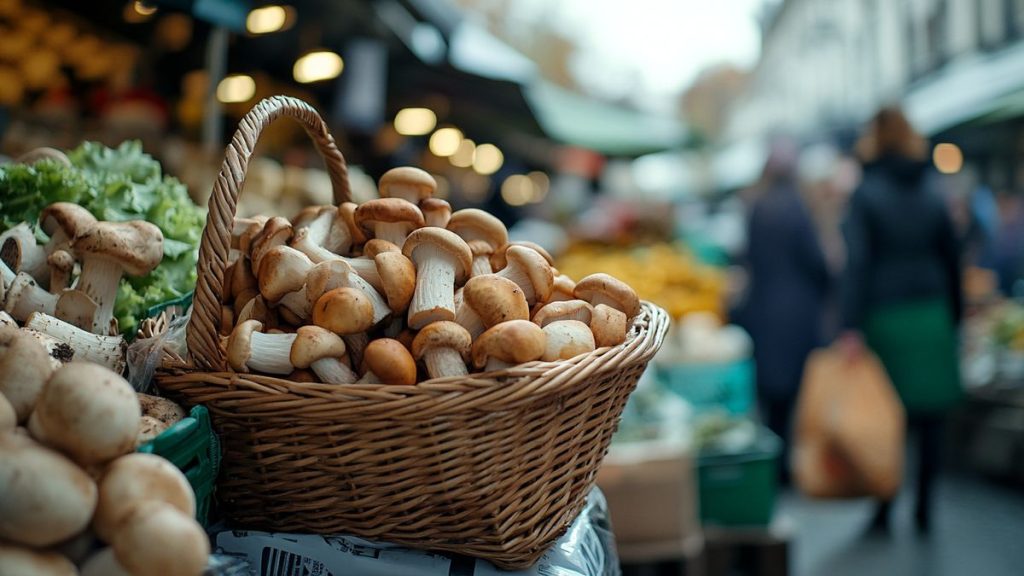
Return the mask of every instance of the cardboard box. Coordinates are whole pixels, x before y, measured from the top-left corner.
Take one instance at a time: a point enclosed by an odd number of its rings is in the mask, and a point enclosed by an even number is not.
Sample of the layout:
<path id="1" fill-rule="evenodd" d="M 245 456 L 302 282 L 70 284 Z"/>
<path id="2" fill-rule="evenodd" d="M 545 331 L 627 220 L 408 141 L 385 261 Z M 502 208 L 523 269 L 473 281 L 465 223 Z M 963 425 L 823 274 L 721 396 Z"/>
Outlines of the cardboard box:
<path id="1" fill-rule="evenodd" d="M 699 553 L 701 548 L 701 536 L 698 518 L 693 459 L 689 448 L 685 443 L 652 441 L 613 445 L 597 475 L 597 483 L 607 500 L 620 558 L 625 562 L 638 562 L 690 558 Z"/>

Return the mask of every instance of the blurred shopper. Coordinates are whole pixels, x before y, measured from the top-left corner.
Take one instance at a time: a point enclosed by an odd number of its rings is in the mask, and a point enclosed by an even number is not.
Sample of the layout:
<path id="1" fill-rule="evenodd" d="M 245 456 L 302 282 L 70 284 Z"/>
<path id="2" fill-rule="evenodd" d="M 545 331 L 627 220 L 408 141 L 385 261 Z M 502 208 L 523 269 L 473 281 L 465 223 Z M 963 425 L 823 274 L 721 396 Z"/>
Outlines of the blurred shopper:
<path id="1" fill-rule="evenodd" d="M 848 252 L 846 273 L 843 280 L 844 334 L 840 343 L 851 358 L 863 352 L 865 344 L 881 358 L 907 410 L 912 434 L 918 438 L 919 458 L 915 522 L 922 531 L 929 529 L 934 480 L 939 470 L 944 415 L 959 398 L 957 330 L 961 315 L 961 274 L 956 233 L 947 208 L 937 189 L 937 180 L 927 161 L 927 145 L 897 108 L 885 108 L 877 114 L 859 148 L 865 163 L 862 183 L 852 197 L 845 228 Z M 882 502 L 871 526 L 884 529 L 888 524 L 889 504 Z"/>
<path id="2" fill-rule="evenodd" d="M 813 223 L 799 193 L 796 171 L 797 149 L 791 142 L 780 142 L 775 145 L 765 166 L 748 225 L 748 259 L 750 290 L 742 318 L 753 339 L 757 383 L 761 412 L 766 425 L 784 440 L 783 462 L 788 464 L 790 424 L 805 361 L 810 352 L 821 343 L 820 326 L 829 277 L 826 264 Z M 785 464 L 782 468 L 783 480 L 789 479 Z"/>
<path id="3" fill-rule="evenodd" d="M 1021 290 L 1018 286 L 1019 281 L 1024 277 L 1024 202 L 1020 196 L 1012 193 L 1001 193 L 997 197 L 999 219 L 995 236 L 993 252 L 994 267 L 998 275 L 1000 292 L 1009 296 L 1021 296 Z"/>

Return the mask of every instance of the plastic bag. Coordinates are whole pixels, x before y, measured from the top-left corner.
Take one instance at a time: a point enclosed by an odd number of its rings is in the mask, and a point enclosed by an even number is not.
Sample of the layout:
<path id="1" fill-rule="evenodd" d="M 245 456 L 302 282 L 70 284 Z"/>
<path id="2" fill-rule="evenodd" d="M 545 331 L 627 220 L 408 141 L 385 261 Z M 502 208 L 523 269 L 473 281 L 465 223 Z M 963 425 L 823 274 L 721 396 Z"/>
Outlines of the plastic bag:
<path id="1" fill-rule="evenodd" d="M 871 496 L 887 499 L 896 494 L 902 480 L 905 420 L 903 407 L 883 367 L 875 355 L 868 352 L 851 361 L 835 348 L 815 351 L 807 361 L 797 407 L 796 430 L 792 464 L 796 482 L 801 491 L 812 497 L 833 498 Z"/>
<path id="2" fill-rule="evenodd" d="M 182 358 L 187 355 L 186 330 L 190 318 L 191 310 L 171 320 L 167 329 L 153 337 L 136 339 L 128 348 L 126 355 L 128 371 L 128 380 L 137 391 L 148 392 L 154 375 L 162 360 L 168 354 Z"/>

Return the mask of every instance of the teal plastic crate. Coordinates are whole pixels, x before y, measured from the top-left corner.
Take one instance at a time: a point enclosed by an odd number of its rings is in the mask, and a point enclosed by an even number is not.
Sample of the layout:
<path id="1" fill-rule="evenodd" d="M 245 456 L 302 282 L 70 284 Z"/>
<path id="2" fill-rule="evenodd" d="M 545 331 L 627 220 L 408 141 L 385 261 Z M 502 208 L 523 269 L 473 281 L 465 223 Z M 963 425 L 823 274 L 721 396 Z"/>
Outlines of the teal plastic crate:
<path id="1" fill-rule="evenodd" d="M 685 363 L 666 365 L 658 365 L 656 369 L 660 380 L 665 388 L 684 399 L 692 405 L 697 413 L 712 411 L 724 411 L 729 414 L 742 416 L 752 414 L 755 400 L 755 378 L 754 363 L 752 358 L 740 361 L 725 363 Z"/>
<path id="2" fill-rule="evenodd" d="M 182 470 L 196 494 L 196 520 L 206 527 L 213 497 L 216 478 L 219 471 L 221 455 L 219 441 L 216 434 L 213 430 L 208 410 L 203 405 L 192 407 L 189 416 L 176 423 L 148 443 L 139 447 L 138 451 L 158 455 L 166 459 Z"/>
<path id="3" fill-rule="evenodd" d="M 701 522 L 705 525 L 730 526 L 766 526 L 771 522 L 778 488 L 778 471 L 781 441 L 775 434 L 765 428 L 760 428 L 756 440 L 749 449 L 738 452 L 703 451 L 697 459 L 699 498 Z"/>

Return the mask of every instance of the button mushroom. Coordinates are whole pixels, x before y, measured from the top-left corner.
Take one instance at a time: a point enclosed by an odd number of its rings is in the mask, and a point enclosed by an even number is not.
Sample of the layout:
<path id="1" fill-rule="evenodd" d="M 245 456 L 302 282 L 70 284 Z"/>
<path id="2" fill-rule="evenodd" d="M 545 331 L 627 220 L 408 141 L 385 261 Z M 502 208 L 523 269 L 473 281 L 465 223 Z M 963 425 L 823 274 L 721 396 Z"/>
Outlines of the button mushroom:
<path id="1" fill-rule="evenodd" d="M 425 198 L 419 201 L 419 207 L 424 216 L 426 226 L 446 228 L 450 220 L 452 213 L 451 205 L 445 200 L 438 198 Z"/>
<path id="2" fill-rule="evenodd" d="M 586 324 L 590 324 L 593 307 L 588 303 L 582 300 L 574 300 L 576 299 L 549 303 L 540 308 L 533 316 L 533 322 L 544 328 L 548 323 L 564 320 L 575 320 L 580 321 Z"/>
<path id="3" fill-rule="evenodd" d="M 72 562 L 57 552 L 36 550 L 0 544 L 0 564 L 3 568 L 2 575 L 7 576 L 78 576 L 78 572 Z M 103 574 L 103 576 L 119 576 L 115 575 Z"/>
<path id="4" fill-rule="evenodd" d="M 24 423 L 32 411 L 45 384 L 53 373 L 54 368 L 44 347 L 27 332 L 13 327 L 2 327 L 0 331 L 0 391 L 6 398 L 14 409 L 18 423 Z"/>
<path id="5" fill-rule="evenodd" d="M 541 360 L 552 361 L 569 359 L 578 355 L 591 352 L 596 349 L 594 337 L 588 325 L 577 320 L 561 320 L 549 323 L 543 327 L 546 338 L 545 352 Z"/>
<path id="6" fill-rule="evenodd" d="M 539 326 L 527 320 L 512 320 L 489 328 L 473 343 L 471 351 L 474 365 L 487 371 L 504 369 L 515 365 L 538 360 L 544 355 L 546 343 L 545 333 Z"/>
<path id="7" fill-rule="evenodd" d="M 47 255 L 44 248 L 36 243 L 35 235 L 31 227 L 25 223 L 21 223 L 0 234 L 0 259 L 13 271 L 17 273 L 26 273 L 45 286 L 48 286 L 49 278 L 49 271 L 47 267 Z"/>
<path id="8" fill-rule="evenodd" d="M 441 321 L 430 324 L 423 328 L 415 337 L 412 342 L 412 353 L 415 359 L 423 361 L 431 378 L 439 378 L 455 376 L 465 376 L 468 372 L 466 364 L 472 342 L 469 331 L 454 322 Z"/>
<path id="9" fill-rule="evenodd" d="M 28 274 L 21 272 L 16 275 L 14 280 L 8 288 L 3 309 L 18 321 L 24 321 L 33 312 L 39 311 L 53 315 L 58 305 L 58 296 L 47 291 L 40 287 L 34 278 Z"/>
<path id="10" fill-rule="evenodd" d="M 628 321 L 640 313 L 640 305 L 638 297 L 634 290 L 623 282 L 605 273 L 596 273 L 583 278 L 577 283 L 574 293 L 577 298 L 588 301 L 593 305 L 606 304 L 624 313 Z"/>
<path id="11" fill-rule="evenodd" d="M 444 320 L 452 321 L 455 317 L 454 300 L 454 291 L 456 283 L 460 283 L 469 273 L 472 266 L 472 258 L 469 248 L 459 236 L 445 229 L 431 227 L 417 230 L 410 235 L 403 248 L 403 253 L 416 264 L 416 287 L 408 311 L 408 325 L 414 329 L 420 329 L 432 322 Z"/>
<path id="12" fill-rule="evenodd" d="M 193 490 L 184 474 L 166 459 L 157 455 L 144 453 L 132 453 L 116 459 L 108 466 L 99 482 L 98 503 L 92 525 L 98 536 L 106 542 L 110 542 L 119 526 L 131 513 L 133 509 L 143 501 L 154 500 L 169 504 L 190 517 L 195 516 L 196 502 Z"/>
<path id="13" fill-rule="evenodd" d="M 409 351 L 397 340 L 385 338 L 381 338 L 371 341 L 364 349 L 362 362 L 363 376 L 359 379 L 358 383 L 397 385 L 415 385 L 417 378 L 417 373 L 415 361 Z"/>
<path id="14" fill-rule="evenodd" d="M 348 335 L 366 332 L 374 325 L 373 320 L 374 316 L 373 305 L 365 293 L 355 288 L 341 287 L 327 291 L 319 298 L 314 306 L 312 317 L 315 325 L 339 335 Z"/>
<path id="15" fill-rule="evenodd" d="M 372 232 L 373 236 L 390 242 L 401 248 L 404 244 L 407 237 L 413 230 L 423 227 L 425 223 L 422 214 L 417 206 L 399 198 L 382 198 L 365 202 L 357 207 L 354 215 L 356 223 L 365 230 Z"/>
<path id="16" fill-rule="evenodd" d="M 139 502 L 115 533 L 111 543 L 118 563 L 132 574 L 150 574 L 164 576 L 195 576 L 202 574 L 207 564 L 210 551 L 209 541 L 201 526 L 193 519 L 167 503 L 154 500 Z"/>
<path id="17" fill-rule="evenodd" d="M 530 307 L 537 302 L 546 300 L 551 292 L 553 284 L 553 275 L 551 267 L 541 254 L 530 248 L 519 246 L 509 246 L 506 251 L 507 265 L 495 274 L 509 279 L 516 283 L 522 290 Z"/>
<path id="18" fill-rule="evenodd" d="M 31 314 L 25 322 L 25 327 L 50 336 L 66 344 L 71 348 L 74 358 L 99 364 L 119 374 L 125 369 L 125 350 L 127 346 L 123 337 L 119 335 L 113 336 L 100 335 L 85 331 L 71 324 L 44 313 L 37 312 Z"/>
<path id="19" fill-rule="evenodd" d="M 495 325 L 511 320 L 529 320 L 529 308 L 522 290 L 511 280 L 492 274 L 477 276 L 469 279 L 456 297 L 456 316 L 455 321 L 467 330 L 474 340 L 487 329 Z"/>
<path id="20" fill-rule="evenodd" d="M 598 304 L 593 310 L 590 325 L 597 347 L 612 346 L 620 344 L 625 341 L 628 327 L 628 321 L 626 315 L 616 308 L 603 304 Z"/>
<path id="21" fill-rule="evenodd" d="M 417 204 L 421 201 L 432 197 L 437 187 L 435 179 L 428 173 L 418 168 L 412 167 L 398 167 L 390 170 L 381 176 L 378 186 L 381 198 L 394 198 Z"/>
<path id="22" fill-rule="evenodd" d="M 457 234 L 467 242 L 473 248 L 473 260 L 472 275 L 489 274 L 493 272 L 490 262 L 491 255 L 497 250 L 508 243 L 508 233 L 504 224 L 497 218 L 483 210 L 469 208 L 455 211 L 451 216 L 447 229 Z"/>
<path id="23" fill-rule="evenodd" d="M 246 373 L 252 371 L 282 375 L 289 374 L 294 368 L 290 360 L 290 349 L 297 335 L 293 334 L 267 334 L 258 331 L 264 326 L 257 320 L 248 320 L 237 325 L 229 336 L 227 344 L 227 360 L 231 368 L 237 372 Z"/>
<path id="24" fill-rule="evenodd" d="M 83 262 L 76 289 L 86 294 L 96 303 L 97 309 L 91 332 L 104 333 L 109 330 L 121 275 L 139 276 L 147 274 L 159 265 L 163 256 L 163 237 L 159 228 L 149 222 L 139 221 L 123 222 L 98 222 L 93 226 L 83 231 L 73 241 L 73 250 Z"/>
<path id="25" fill-rule="evenodd" d="M 332 384 L 347 384 L 355 382 L 358 377 L 344 361 L 346 350 L 344 342 L 337 334 L 317 326 L 302 326 L 296 332 L 296 337 L 292 345 L 290 353 L 290 360 L 293 366 L 300 369 L 311 368 L 322 382 Z"/>

